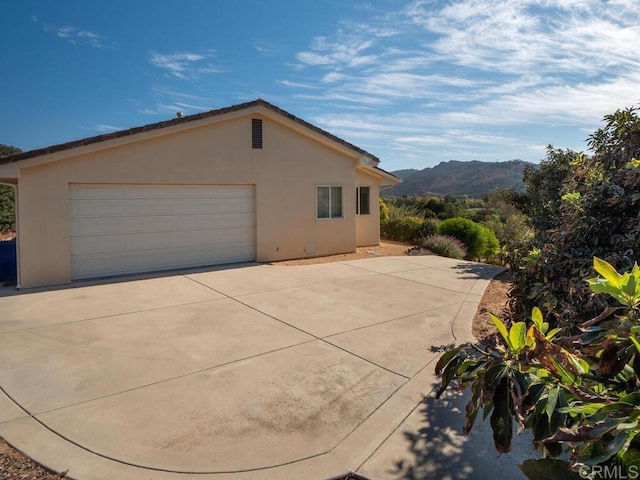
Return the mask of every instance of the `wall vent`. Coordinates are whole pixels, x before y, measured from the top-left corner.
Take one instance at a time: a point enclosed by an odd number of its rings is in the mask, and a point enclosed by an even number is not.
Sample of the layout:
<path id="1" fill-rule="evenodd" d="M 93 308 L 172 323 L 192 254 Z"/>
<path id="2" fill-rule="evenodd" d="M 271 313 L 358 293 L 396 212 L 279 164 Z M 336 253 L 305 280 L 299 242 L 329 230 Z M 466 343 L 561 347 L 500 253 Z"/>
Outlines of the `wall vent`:
<path id="1" fill-rule="evenodd" d="M 263 149 L 263 136 L 262 119 L 252 118 L 252 149 Z"/>

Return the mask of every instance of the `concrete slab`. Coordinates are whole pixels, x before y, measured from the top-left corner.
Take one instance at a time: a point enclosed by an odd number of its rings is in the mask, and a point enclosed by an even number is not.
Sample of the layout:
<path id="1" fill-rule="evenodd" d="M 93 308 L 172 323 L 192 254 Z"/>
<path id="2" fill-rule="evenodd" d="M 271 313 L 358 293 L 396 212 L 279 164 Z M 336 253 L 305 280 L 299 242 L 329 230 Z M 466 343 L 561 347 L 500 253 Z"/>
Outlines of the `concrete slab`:
<path id="1" fill-rule="evenodd" d="M 93 450 L 128 463 L 185 472 L 228 472 L 267 468 L 327 453 L 361 423 L 405 380 L 320 341 L 316 341 L 174 380 L 43 414 L 37 417 L 54 430 L 64 432 L 66 437 Z"/>
<path id="2" fill-rule="evenodd" d="M 312 336 L 303 333 L 230 299 L 224 299 L 71 323 L 2 334 L 0 340 L 0 385 L 13 394 L 13 398 L 33 414 L 121 392 L 236 361 L 312 340 Z"/>
<path id="3" fill-rule="evenodd" d="M 440 347 L 454 343 L 454 339 L 451 331 L 440 327 L 452 323 L 460 308 L 459 304 L 454 304 L 380 324 L 350 331 L 324 338 L 330 342 L 386 368 L 410 378 L 436 357 L 440 356 Z"/>
<path id="4" fill-rule="evenodd" d="M 488 266 L 484 269 L 476 269 L 478 267 L 465 265 L 457 265 L 452 268 L 446 269 L 425 267 L 391 273 L 391 275 L 401 278 L 457 292 L 472 293 L 480 292 L 480 296 L 483 293 L 491 278 L 505 269 L 501 267 L 496 267 Z"/>
<path id="5" fill-rule="evenodd" d="M 464 393 L 448 391 L 438 400 L 431 393 L 420 404 L 380 448 L 356 472 L 370 479 L 407 480 L 440 479 L 446 480 L 471 479 L 507 479 L 524 478 L 517 465 L 531 457 L 532 445 L 530 436 L 524 435 L 515 437 L 513 452 L 499 456 L 494 449 L 492 434 L 488 422 L 482 423 L 480 418 L 469 436 L 462 435 L 465 406 L 471 397 L 468 391 Z"/>
<path id="6" fill-rule="evenodd" d="M 0 423 L 7 422 L 15 419 L 25 417 L 29 415 L 3 392 L 0 390 Z"/>
<path id="7" fill-rule="evenodd" d="M 415 269 L 424 268 L 424 264 L 413 262 L 408 262 L 404 259 L 410 257 L 381 257 L 373 259 L 369 259 L 365 262 L 357 260 L 342 262 L 346 265 L 353 266 L 353 267 L 378 273 L 391 273 L 405 271 Z"/>
<path id="8" fill-rule="evenodd" d="M 295 267 L 262 265 L 247 269 L 229 269 L 211 272 L 192 274 L 188 277 L 226 295 L 233 296 L 239 296 L 262 292 L 268 292 L 296 287 L 305 286 L 347 279 L 365 277 L 374 274 L 367 270 L 340 263 L 332 263 L 301 266 Z"/>
<path id="9" fill-rule="evenodd" d="M 81 287 L 32 292 L 25 289 L 19 294 L 0 298 L 0 311 L 2 315 L 0 323 L 0 333 L 48 325 L 60 324 L 94 318 L 98 318 L 177 305 L 183 305 L 222 298 L 222 295 L 201 285 L 194 285 L 192 281 L 182 276 L 169 277 L 130 281 L 101 285 L 90 285 Z"/>
<path id="10" fill-rule="evenodd" d="M 367 277 L 314 285 L 313 288 L 301 287 L 243 296 L 242 302 L 318 337 L 323 337 L 427 311 L 461 302 L 465 299 L 465 294 L 432 287 L 426 288 L 417 282 L 404 280 L 387 275 L 376 275 Z"/>
<path id="11" fill-rule="evenodd" d="M 122 478 L 130 480 L 289 480 L 329 478 L 356 470 L 375 480 L 393 478 L 396 461 L 423 448 L 451 448 L 446 444 L 406 443 L 404 433 L 421 426 L 418 407 L 436 379 L 432 369 L 440 346 L 470 338 L 470 323 L 488 278 L 497 271 L 492 267 L 434 257 L 399 257 L 297 267 L 258 265 L 185 272 L 168 276 L 13 295 L 0 298 L 0 384 L 6 395 L 0 391 L 0 435 L 35 459 L 56 471 L 70 469 L 68 477 L 83 480 Z M 431 455 L 423 454 L 411 468 L 416 472 L 428 472 Z"/>

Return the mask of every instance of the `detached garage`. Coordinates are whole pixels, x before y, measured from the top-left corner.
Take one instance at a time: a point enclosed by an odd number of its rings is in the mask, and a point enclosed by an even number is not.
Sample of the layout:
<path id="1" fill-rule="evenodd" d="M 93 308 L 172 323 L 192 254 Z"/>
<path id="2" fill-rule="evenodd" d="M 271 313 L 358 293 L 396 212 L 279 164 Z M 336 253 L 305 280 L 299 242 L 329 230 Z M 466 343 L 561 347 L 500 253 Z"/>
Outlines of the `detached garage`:
<path id="1" fill-rule="evenodd" d="M 399 183 L 399 179 L 378 167 L 378 158 L 260 99 L 252 102 L 0 158 L 0 183 L 12 184 L 17 190 L 18 286 L 23 288 L 67 283 L 79 279 L 249 261 L 270 261 L 351 252 L 358 246 L 379 244 L 379 220 L 377 202 L 380 185 Z"/>
<path id="2" fill-rule="evenodd" d="M 221 263 L 255 261 L 255 199 L 253 186 L 194 185 L 190 186 L 70 185 L 70 217 L 71 221 L 70 246 L 72 279 L 171 269 Z"/>

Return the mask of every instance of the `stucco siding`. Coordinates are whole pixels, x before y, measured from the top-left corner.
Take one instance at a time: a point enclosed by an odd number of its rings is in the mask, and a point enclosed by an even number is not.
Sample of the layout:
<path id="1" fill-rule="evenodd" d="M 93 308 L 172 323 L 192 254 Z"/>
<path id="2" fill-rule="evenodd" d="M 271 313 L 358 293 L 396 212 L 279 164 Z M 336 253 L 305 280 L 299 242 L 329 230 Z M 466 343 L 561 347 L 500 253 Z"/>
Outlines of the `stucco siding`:
<path id="1" fill-rule="evenodd" d="M 357 241 L 357 246 L 370 246 L 379 245 L 380 237 L 379 206 L 378 208 L 379 182 L 381 180 L 358 169 L 356 179 L 356 186 L 368 186 L 370 189 L 370 214 L 366 215 L 357 215 L 356 221 Z"/>
<path id="2" fill-rule="evenodd" d="M 378 208 L 372 204 L 372 214 L 367 219 L 359 218 L 357 230 L 355 210 L 356 159 L 325 145 L 267 117 L 263 117 L 263 149 L 251 149 L 251 118 L 260 116 L 255 114 L 219 121 L 131 143 L 131 139 L 104 149 L 78 155 L 71 149 L 66 158 L 21 169 L 19 180 L 19 262 L 21 285 L 27 287 L 67 283 L 71 280 L 70 263 L 69 185 L 74 183 L 91 184 L 195 184 L 210 185 L 243 184 L 254 185 L 256 194 L 256 258 L 259 262 L 354 251 L 357 244 L 378 244 Z M 326 220 L 316 219 L 316 185 L 338 185 L 343 187 L 343 218 Z M 372 185 L 371 198 L 377 202 L 377 186 L 375 177 L 358 172 L 358 180 Z"/>

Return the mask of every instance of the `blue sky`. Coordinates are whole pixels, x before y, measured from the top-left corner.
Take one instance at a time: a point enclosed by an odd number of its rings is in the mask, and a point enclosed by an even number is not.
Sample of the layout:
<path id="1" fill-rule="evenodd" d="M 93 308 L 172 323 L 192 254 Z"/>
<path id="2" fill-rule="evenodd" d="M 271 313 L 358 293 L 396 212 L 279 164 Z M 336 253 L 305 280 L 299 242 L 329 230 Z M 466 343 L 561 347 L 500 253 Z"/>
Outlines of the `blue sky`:
<path id="1" fill-rule="evenodd" d="M 311 0 L 192 0 L 185 2 L 158 0 L 17 0 L 2 2 L 0 94 L 0 142 L 28 150 L 175 117 L 176 110 L 189 114 L 232 105 L 260 97 L 379 156 L 385 169 L 422 168 L 449 160 L 541 160 L 547 144 L 584 151 L 586 137 L 601 125 L 603 115 L 640 103 L 640 0 L 375 0 L 369 1 Z"/>

